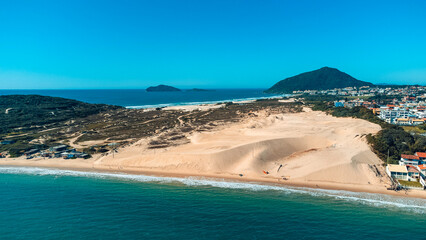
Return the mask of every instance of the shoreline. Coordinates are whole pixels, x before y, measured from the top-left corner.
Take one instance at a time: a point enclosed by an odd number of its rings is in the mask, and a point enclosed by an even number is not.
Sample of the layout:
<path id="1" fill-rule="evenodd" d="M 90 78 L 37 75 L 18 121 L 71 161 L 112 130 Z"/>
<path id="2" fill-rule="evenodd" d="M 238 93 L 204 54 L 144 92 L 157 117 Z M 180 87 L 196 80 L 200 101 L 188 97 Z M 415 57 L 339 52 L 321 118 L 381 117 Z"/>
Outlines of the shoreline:
<path id="1" fill-rule="evenodd" d="M 284 186 L 372 193 L 426 199 L 426 191 L 415 189 L 397 192 L 387 189 L 390 185 L 390 181 L 385 172 L 382 161 L 372 152 L 364 136 L 370 133 L 375 134 L 381 129 L 379 125 L 358 119 L 348 118 L 338 118 L 305 108 L 303 112 L 270 114 L 265 111 L 260 111 L 238 122 L 231 123 L 206 131 L 194 131 L 187 135 L 187 142 L 166 147 L 152 148 L 151 141 L 161 139 L 161 134 L 142 139 L 132 144 L 119 149 L 115 154 L 98 154 L 89 159 L 35 158 L 31 159 L 19 158 L 0 158 L 0 165 L 6 166 L 52 168 L 78 171 L 122 173 L 163 177 L 176 177 L 180 178 L 195 177 L 225 179 L 233 181 L 269 184 L 278 184 Z"/>
<path id="2" fill-rule="evenodd" d="M 356 186 L 351 184 L 324 182 L 311 182 L 313 183 L 298 181 L 282 180 L 271 178 L 240 177 L 227 174 L 192 174 L 143 169 L 132 169 L 124 167 L 121 169 L 114 169 L 106 166 L 100 167 L 91 166 L 82 167 L 59 166 L 54 164 L 50 165 L 26 164 L 4 162 L 0 162 L 0 167 L 8 167 L 35 168 L 50 169 L 65 170 L 81 172 L 100 173 L 121 174 L 138 175 L 142 176 L 179 178 L 183 179 L 192 177 L 199 178 L 206 178 L 207 180 L 231 182 L 258 184 L 264 184 L 270 186 L 275 186 L 292 187 L 313 189 L 328 190 L 345 191 L 359 193 L 381 194 L 393 196 L 411 198 L 426 199 L 426 192 L 421 190 L 396 191 L 388 190 L 384 187 L 380 189 L 375 186 L 362 185 Z"/>

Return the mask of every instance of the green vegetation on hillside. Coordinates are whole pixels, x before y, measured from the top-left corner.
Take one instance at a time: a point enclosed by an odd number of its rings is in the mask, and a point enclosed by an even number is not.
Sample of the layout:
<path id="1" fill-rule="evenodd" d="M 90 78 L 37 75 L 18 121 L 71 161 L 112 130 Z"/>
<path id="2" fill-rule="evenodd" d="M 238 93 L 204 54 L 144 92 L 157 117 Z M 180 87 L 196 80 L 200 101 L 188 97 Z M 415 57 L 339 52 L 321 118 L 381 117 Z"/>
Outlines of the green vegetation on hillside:
<path id="1" fill-rule="evenodd" d="M 0 133 L 0 140 L 14 140 L 13 144 L 0 144 L 0 152 L 8 152 L 12 157 L 16 157 L 31 149 L 43 150 L 61 144 L 66 144 L 86 153 L 103 153 L 119 146 L 123 146 L 145 137 L 155 137 L 149 144 L 149 148 L 162 148 L 186 143 L 188 134 L 195 131 L 206 131 L 223 124 L 239 121 L 249 116 L 253 116 L 258 111 L 265 111 L 271 114 L 302 111 L 302 102 L 286 103 L 280 102 L 276 99 L 258 101 L 242 104 L 228 103 L 223 107 L 202 111 L 195 110 L 189 112 L 177 110 L 165 110 L 159 109 L 148 111 L 141 109 L 127 109 L 113 106 L 88 104 L 66 99 L 37 96 L 13 96 L 2 102 L 2 123 L 7 122 L 9 127 L 5 128 L 4 133 Z M 12 115 L 12 110 L 5 114 L 4 106 L 8 109 L 11 104 L 18 110 L 18 115 Z M 15 119 L 16 123 L 9 121 L 3 121 L 8 117 Z M 54 114 L 48 114 L 54 110 Z M 36 120 L 37 126 L 33 125 Z"/>
<path id="2" fill-rule="evenodd" d="M 367 137 L 368 142 L 369 142 L 378 156 L 385 161 L 387 161 L 387 155 L 389 150 L 389 163 L 397 163 L 400 158 L 400 154 L 413 154 L 416 152 L 426 152 L 426 137 L 419 135 L 412 135 L 403 130 L 402 128 L 397 126 L 393 126 L 392 128 L 385 128 L 380 131 L 374 136 L 370 134 Z"/>
<path id="3" fill-rule="evenodd" d="M 349 75 L 334 68 L 327 67 L 323 67 L 323 68 L 313 71 L 303 73 L 280 81 L 271 87 L 271 88 L 265 91 L 268 93 L 292 93 L 293 91 L 304 90 L 322 90 L 338 88 L 352 87 L 371 86 L 375 86 L 371 83 L 362 81 L 356 79 Z"/>
<path id="4" fill-rule="evenodd" d="M 49 124 L 68 120 L 72 119 L 85 117 L 102 112 L 107 110 L 121 108 L 121 107 L 102 104 L 91 104 L 69 99 L 60 98 L 35 95 L 4 95 L 0 97 L 0 134 L 9 133 L 15 131 L 14 129 L 19 128 L 20 130 L 34 126 Z"/>
<path id="5" fill-rule="evenodd" d="M 12 144 L 0 144 L 0 152 L 8 152 L 11 157 L 16 157 L 31 149 L 45 149 L 52 145 L 56 145 L 66 138 L 66 132 L 72 131 L 72 128 L 68 127 L 71 122 L 79 119 L 88 117 L 109 110 L 122 109 L 122 107 L 99 104 L 91 104 L 63 98 L 34 95 L 2 95 L 0 99 L 0 141 L 5 140 L 11 140 L 16 141 Z M 31 141 L 44 137 L 43 143 Z M 51 138 L 45 136 L 53 136 Z"/>
<path id="6" fill-rule="evenodd" d="M 402 127 L 406 132 L 418 134 L 425 134 L 426 132 L 426 124 L 421 124 L 423 125 L 415 126 L 404 126 Z"/>

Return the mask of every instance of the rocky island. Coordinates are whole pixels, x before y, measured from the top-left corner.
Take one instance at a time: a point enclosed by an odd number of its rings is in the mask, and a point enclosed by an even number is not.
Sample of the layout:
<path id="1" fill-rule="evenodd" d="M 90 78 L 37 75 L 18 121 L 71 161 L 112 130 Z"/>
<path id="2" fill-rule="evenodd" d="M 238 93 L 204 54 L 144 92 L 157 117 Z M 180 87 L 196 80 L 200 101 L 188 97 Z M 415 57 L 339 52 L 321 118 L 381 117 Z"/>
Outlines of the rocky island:
<path id="1" fill-rule="evenodd" d="M 165 85 L 160 85 L 156 86 L 152 86 L 147 88 L 146 91 L 149 92 L 177 92 L 182 91 L 179 89 L 171 86 Z"/>

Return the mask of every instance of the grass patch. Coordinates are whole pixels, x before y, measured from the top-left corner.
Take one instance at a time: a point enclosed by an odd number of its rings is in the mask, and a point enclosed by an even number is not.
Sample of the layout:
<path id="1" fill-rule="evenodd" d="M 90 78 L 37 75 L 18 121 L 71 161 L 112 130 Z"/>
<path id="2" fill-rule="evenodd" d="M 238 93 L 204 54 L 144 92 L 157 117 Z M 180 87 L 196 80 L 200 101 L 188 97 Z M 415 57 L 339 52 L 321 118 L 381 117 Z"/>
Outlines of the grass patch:
<path id="1" fill-rule="evenodd" d="M 399 183 L 404 186 L 409 187 L 414 187 L 423 188 L 423 187 L 419 182 L 411 181 L 398 180 Z"/>
<path id="2" fill-rule="evenodd" d="M 403 126 L 402 128 L 407 132 L 411 133 L 411 132 L 415 133 L 420 134 L 426 133 L 426 130 L 421 128 L 418 126 Z"/>

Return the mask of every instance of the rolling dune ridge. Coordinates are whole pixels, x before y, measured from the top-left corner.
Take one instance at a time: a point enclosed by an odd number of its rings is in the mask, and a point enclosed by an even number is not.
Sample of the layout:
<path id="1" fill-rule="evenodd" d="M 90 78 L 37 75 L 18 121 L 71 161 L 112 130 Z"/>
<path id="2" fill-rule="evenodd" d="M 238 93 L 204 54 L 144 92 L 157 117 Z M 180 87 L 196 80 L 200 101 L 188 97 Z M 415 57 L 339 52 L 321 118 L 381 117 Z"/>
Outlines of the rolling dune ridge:
<path id="1" fill-rule="evenodd" d="M 389 183 L 386 177 L 377 177 L 369 166 L 376 166 L 384 176 L 385 173 L 380 161 L 370 150 L 365 140 L 365 134 L 374 133 L 380 130 L 379 126 L 359 119 L 335 118 L 320 112 L 302 112 L 304 113 L 276 115 L 266 117 L 262 116 L 248 119 L 242 123 L 233 125 L 216 131 L 196 133 L 189 137 L 190 143 L 165 149 L 147 149 L 146 140 L 142 140 L 133 146 L 123 150 L 113 157 L 111 155 L 101 158 L 95 162 L 95 166 L 118 168 L 123 167 L 134 169 L 147 169 L 156 171 L 203 174 L 240 175 L 251 178 L 273 178 L 278 179 L 287 178 L 289 182 L 322 182 L 367 185 L 377 185 L 384 186 Z"/>
<path id="2" fill-rule="evenodd" d="M 426 198 L 425 191 L 414 191 L 394 193 L 385 189 L 390 186 L 390 181 L 385 172 L 382 161 L 370 150 L 365 138 L 366 134 L 378 132 L 381 128 L 377 125 L 364 120 L 349 118 L 336 118 L 321 112 L 312 111 L 306 108 L 304 112 L 270 115 L 264 112 L 258 112 L 256 117 L 249 117 L 238 123 L 234 123 L 203 132 L 194 132 L 187 136 L 189 140 L 187 143 L 165 148 L 149 148 L 150 138 L 144 138 L 132 145 L 121 149 L 117 153 L 104 156 L 99 155 L 89 160 L 38 159 L 34 160 L 1 160 L 1 165 L 13 165 L 55 167 L 71 169 L 85 169 L 184 177 L 190 176 L 232 179 L 242 181 L 276 183 L 317 188 L 336 189 L 364 192 L 375 192 L 419 197 Z"/>

